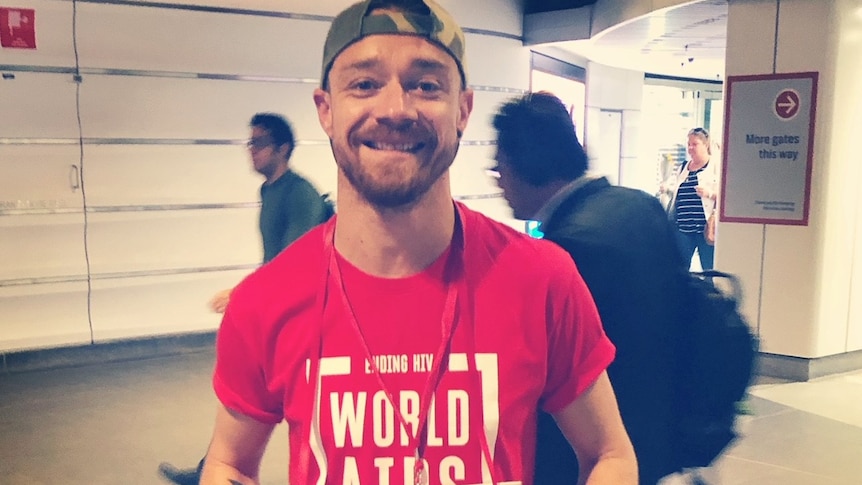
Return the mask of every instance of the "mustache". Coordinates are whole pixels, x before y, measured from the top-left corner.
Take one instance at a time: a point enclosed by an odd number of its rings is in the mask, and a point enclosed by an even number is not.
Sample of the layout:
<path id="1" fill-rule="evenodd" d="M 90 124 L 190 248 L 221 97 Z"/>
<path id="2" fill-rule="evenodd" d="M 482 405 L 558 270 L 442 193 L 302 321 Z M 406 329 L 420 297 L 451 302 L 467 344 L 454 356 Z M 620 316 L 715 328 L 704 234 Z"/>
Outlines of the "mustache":
<path id="1" fill-rule="evenodd" d="M 362 139 L 383 141 L 388 140 L 427 140 L 432 139 L 436 140 L 437 136 L 435 131 L 418 123 L 410 123 L 403 126 L 391 126 L 380 124 L 364 129 L 357 131 L 356 135 Z"/>

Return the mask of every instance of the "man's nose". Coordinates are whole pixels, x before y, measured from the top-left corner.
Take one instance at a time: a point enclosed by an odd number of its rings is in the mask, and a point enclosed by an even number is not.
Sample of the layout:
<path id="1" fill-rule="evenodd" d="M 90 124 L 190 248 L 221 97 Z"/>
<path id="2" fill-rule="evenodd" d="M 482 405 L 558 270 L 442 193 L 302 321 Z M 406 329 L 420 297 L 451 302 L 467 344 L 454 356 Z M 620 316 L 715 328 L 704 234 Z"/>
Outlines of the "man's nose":
<path id="1" fill-rule="evenodd" d="M 414 101 L 409 92 L 399 85 L 389 85 L 382 89 L 376 103 L 376 116 L 381 124 L 389 124 L 395 126 L 400 126 L 412 124 L 417 120 L 418 116 Z"/>

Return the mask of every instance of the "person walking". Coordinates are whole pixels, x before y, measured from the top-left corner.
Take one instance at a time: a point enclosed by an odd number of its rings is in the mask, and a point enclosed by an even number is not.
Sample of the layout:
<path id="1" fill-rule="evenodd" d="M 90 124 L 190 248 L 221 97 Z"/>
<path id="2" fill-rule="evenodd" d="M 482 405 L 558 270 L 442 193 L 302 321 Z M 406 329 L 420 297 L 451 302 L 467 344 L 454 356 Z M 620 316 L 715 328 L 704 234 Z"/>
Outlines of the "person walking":
<path id="1" fill-rule="evenodd" d="M 267 263 L 286 247 L 312 228 L 332 216 L 332 210 L 310 182 L 290 169 L 289 163 L 296 143 L 293 131 L 289 123 L 283 116 L 273 113 L 256 113 L 250 121 L 250 136 L 247 142 L 253 169 L 265 178 L 260 190 L 261 207 L 259 219 L 259 225 L 263 246 L 263 264 Z M 198 466 L 183 469 L 166 462 L 159 465 L 159 475 L 177 485 L 197 485 L 205 459 L 201 459 Z M 233 288 L 219 291 L 211 300 L 209 304 L 213 312 L 224 313 L 233 292 Z"/>
<path id="2" fill-rule="evenodd" d="M 617 348 L 617 356 L 607 371 L 617 397 L 623 422 L 633 443 L 638 462 L 640 483 L 654 485 L 660 478 L 673 472 L 673 381 L 676 310 L 684 269 L 674 238 L 674 230 L 659 202 L 643 191 L 611 185 L 607 178 L 589 174 L 587 156 L 577 137 L 572 120 L 564 104 L 550 92 L 536 92 L 515 98 L 503 104 L 492 119 L 497 135 L 496 167 L 492 170 L 516 218 L 536 221 L 543 239 L 556 243 L 570 254 L 594 298 L 607 335 Z M 537 463 L 534 483 L 544 485 L 570 485 L 577 474 L 579 461 L 549 415 L 541 412 L 538 429 Z"/>

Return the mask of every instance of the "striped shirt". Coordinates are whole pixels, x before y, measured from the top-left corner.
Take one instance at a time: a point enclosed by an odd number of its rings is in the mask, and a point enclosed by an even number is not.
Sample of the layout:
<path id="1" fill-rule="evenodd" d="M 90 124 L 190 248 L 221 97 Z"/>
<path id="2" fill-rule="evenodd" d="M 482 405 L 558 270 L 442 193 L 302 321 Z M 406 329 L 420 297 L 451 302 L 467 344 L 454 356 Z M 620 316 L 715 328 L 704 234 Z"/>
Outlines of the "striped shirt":
<path id="1" fill-rule="evenodd" d="M 686 179 L 679 187 L 675 205 L 678 230 L 683 233 L 703 233 L 706 225 L 706 220 L 703 208 L 701 197 L 697 195 L 695 188 L 698 184 L 697 174 L 701 172 L 705 166 L 700 169 L 689 173 Z"/>

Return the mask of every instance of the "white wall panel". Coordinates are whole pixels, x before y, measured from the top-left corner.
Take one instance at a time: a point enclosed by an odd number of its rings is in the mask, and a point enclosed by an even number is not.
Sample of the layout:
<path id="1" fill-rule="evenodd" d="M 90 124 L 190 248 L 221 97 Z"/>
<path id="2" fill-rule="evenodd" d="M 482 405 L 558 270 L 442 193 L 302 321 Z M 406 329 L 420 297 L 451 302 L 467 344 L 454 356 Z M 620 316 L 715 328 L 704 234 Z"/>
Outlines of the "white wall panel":
<path id="1" fill-rule="evenodd" d="M 85 149 L 85 170 L 88 204 L 94 206 L 177 204 L 253 203 L 259 202 L 259 187 L 264 178 L 252 170 L 249 154 L 245 146 L 234 145 L 216 146 L 186 145 L 87 145 Z"/>
<path id="2" fill-rule="evenodd" d="M 520 41 L 511 39 L 484 35 L 468 34 L 465 37 L 467 47 L 466 60 L 468 83 L 472 85 L 505 87 L 525 90 L 529 88 L 530 76 L 530 51 Z"/>
<path id="3" fill-rule="evenodd" d="M 173 5 L 196 6 L 204 6 L 222 8 L 266 11 L 273 12 L 284 12 L 333 16 L 346 7 L 355 2 L 351 0 L 234 0 L 172 0 L 164 3 Z M 134 1 L 146 2 L 149 0 L 131 0 Z"/>
<path id="4" fill-rule="evenodd" d="M 627 158 L 637 158 L 640 154 L 640 143 L 642 120 L 642 112 L 639 108 L 638 110 L 625 110 L 623 113 L 623 131 L 621 134 L 621 156 Z M 655 167 L 644 168 L 650 171 L 649 176 L 654 177 Z M 644 92 L 642 87 L 641 92 Z"/>
<path id="5" fill-rule="evenodd" d="M 89 247 L 92 273 L 98 274 L 137 271 L 149 271 L 233 265 L 254 264 L 262 261 L 262 248 L 258 228 L 258 208 L 242 209 L 126 212 L 118 213 L 98 213 L 90 215 L 89 230 Z"/>
<path id="6" fill-rule="evenodd" d="M 589 162 L 589 166 L 592 167 L 594 162 L 599 156 L 600 137 L 601 109 L 597 107 L 593 107 L 587 106 L 585 110 L 584 133 L 583 148 L 585 149 Z"/>
<path id="7" fill-rule="evenodd" d="M 71 74 L 16 72 L 13 79 L 0 79 L 0 137 L 49 138 L 79 138 L 76 109 L 76 85 Z M 3 49 L 1 56 L 9 49 Z"/>
<path id="8" fill-rule="evenodd" d="M 82 208 L 81 190 L 72 187 L 80 183 L 77 173 L 80 162 L 80 153 L 78 145 L 0 145 L 0 209 L 35 209 Z"/>
<path id="9" fill-rule="evenodd" d="M 257 111 L 275 111 L 289 114 L 298 138 L 306 137 L 305 127 L 319 126 L 312 98 L 315 84 L 299 84 L 190 79 L 89 75 L 85 76 L 81 94 L 83 128 L 85 137 L 202 139 L 245 139 L 248 135 L 248 122 Z"/>
<path id="10" fill-rule="evenodd" d="M 10 80 L 0 81 L 0 138 L 31 138 L 29 145 L 0 144 L 0 209 L 15 210 L 0 216 L 0 288 L 0 314 L 17 315 L 13 324 L 0 317 L 0 349 L 89 342 L 86 283 L 19 284 L 26 279 L 83 277 L 87 271 L 84 255 L 84 217 L 83 213 L 19 214 L 19 209 L 81 209 L 82 201 L 69 187 L 69 167 L 80 163 L 76 88 L 80 87 L 80 111 L 83 133 L 83 173 L 88 211 L 87 238 L 93 283 L 92 316 L 97 341 L 217 328 L 219 318 L 205 307 L 214 292 L 234 285 L 246 272 L 197 272 L 206 268 L 257 264 L 262 254 L 258 225 L 260 176 L 252 171 L 247 151 L 242 145 L 205 145 L 198 142 L 246 140 L 252 115 L 265 110 L 284 114 L 292 122 L 298 142 L 290 165 L 323 192 L 336 193 L 337 168 L 312 102 L 328 20 L 353 0 L 177 0 L 143 6 L 77 2 L 77 41 L 83 79 L 79 86 L 70 75 L 29 71 L 35 66 L 73 68 L 72 1 L 32 0 L 25 6 L 37 8 L 37 51 L 0 50 L 0 63 L 25 66 Z M 441 1 L 465 27 L 490 31 L 491 35 L 467 33 L 469 82 L 481 87 L 459 156 L 452 169 L 455 196 L 490 195 L 500 191 L 483 171 L 494 162 L 490 118 L 500 104 L 514 94 L 497 91 L 527 89 L 529 82 L 529 53 L 518 40 L 492 34 L 520 35 L 521 21 L 517 0 Z M 467 201 L 475 208 L 523 230 L 502 198 Z M 242 208 L 164 210 L 171 205 L 252 204 Z M 241 11 L 196 11 L 182 6 L 207 6 Z M 223 74 L 232 80 L 206 79 L 195 74 Z"/>
<path id="11" fill-rule="evenodd" d="M 643 95 L 644 75 L 643 71 L 628 70 L 609 66 L 594 62 L 588 62 L 586 85 L 590 87 L 586 92 L 586 105 L 590 107 L 597 107 L 605 109 L 622 110 L 640 110 L 642 103 Z"/>
<path id="12" fill-rule="evenodd" d="M 291 168 L 304 177 L 322 194 L 329 193 L 337 199 L 336 189 L 337 183 L 337 167 L 330 146 L 326 144 L 302 145 L 297 146 L 292 155 L 290 162 Z"/>
<path id="13" fill-rule="evenodd" d="M 87 275 L 84 254 L 83 214 L 44 214 L 33 215 L 0 216 L 0 280 L 31 278 L 42 278 L 56 276 L 78 276 Z"/>
<path id="14" fill-rule="evenodd" d="M 262 76 L 286 76 L 319 79 L 323 45 L 329 24 L 323 21 L 179 10 L 167 12 L 163 9 L 115 5 L 103 5 L 82 3 L 79 7 L 79 53 L 82 67 L 106 67 L 125 69 L 234 74 Z"/>
<path id="15" fill-rule="evenodd" d="M 855 161 L 858 145 L 857 135 L 862 129 L 862 90 L 858 89 L 862 81 L 862 63 L 857 62 L 862 56 L 862 13 L 859 9 L 862 5 L 852 0 L 839 0 L 836 4 L 835 17 L 838 21 L 838 27 L 832 35 L 839 35 L 835 77 L 834 116 L 832 121 L 836 133 L 832 136 L 831 160 L 843 160 L 847 162 L 840 167 L 842 171 L 852 170 L 858 175 L 862 169 Z M 845 351 L 862 350 L 862 262 L 859 257 L 862 253 L 862 238 L 854 231 L 852 254 L 853 258 L 847 322 L 847 342 Z M 852 201 L 852 206 L 855 210 L 852 224 L 854 228 L 862 227 L 862 214 L 857 177 L 849 178 L 844 182 L 854 188 L 845 191 L 844 201 Z"/>
<path id="16" fill-rule="evenodd" d="M 777 6 L 777 2 L 747 1 L 745 2 L 736 2 L 728 8 L 725 64 L 726 76 L 773 72 L 772 68 L 775 52 L 775 46 Z"/>
<path id="17" fill-rule="evenodd" d="M 71 42 L 72 36 L 72 2 L 68 1 L 44 0 L 10 1 L 3 1 L 3 7 L 29 8 L 35 10 L 36 49 L 0 49 L 0 64 L 24 65 L 29 66 L 50 66 L 57 67 L 74 65 L 74 50 Z"/>
<path id="18" fill-rule="evenodd" d="M 90 343 L 90 333 L 87 315 L 86 282 L 74 282 L 76 283 L 47 284 L 24 286 L 0 287 L 0 352 L 24 349 Z"/>
<path id="19" fill-rule="evenodd" d="M 504 103 L 519 95 L 512 93 L 489 91 L 476 91 L 474 94 L 474 103 L 472 112 L 466 129 L 464 133 L 463 139 L 469 141 L 491 141 L 496 139 L 496 134 L 492 124 L 493 117 L 497 112 L 500 106 Z"/>
<path id="20" fill-rule="evenodd" d="M 222 315 L 211 312 L 207 304 L 216 292 L 234 287 L 251 271 L 228 271 L 220 272 L 103 280 L 93 281 L 92 312 L 94 338 L 97 342 L 116 339 L 217 329 Z"/>
<path id="21" fill-rule="evenodd" d="M 520 35 L 522 22 L 518 0 L 485 0 L 480 2 L 460 0 L 439 0 L 438 2 L 452 14 L 463 27 L 498 31 Z M 173 0 L 167 3 L 178 5 L 202 5 L 225 8 L 230 8 L 334 16 L 355 1 L 351 0 L 291 0 L 286 2 L 282 0 Z"/>
<path id="22" fill-rule="evenodd" d="M 450 170 L 450 185 L 454 196 L 495 194 L 501 192 L 495 181 L 486 174 L 486 169 L 491 168 L 495 163 L 493 159 L 496 150 L 495 146 L 480 145 L 476 146 L 465 145 L 460 147 L 458 154 Z"/>
<path id="23" fill-rule="evenodd" d="M 440 4 L 450 12 L 463 28 L 471 28 L 487 30 L 521 36 L 523 23 L 520 4 L 519 0 L 495 0 L 475 1 L 453 0 L 438 0 Z M 468 50 L 473 48 L 468 39 Z"/>

